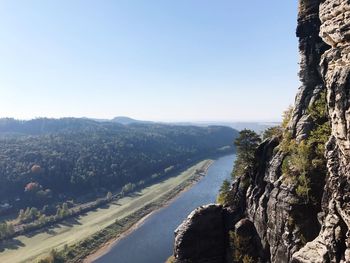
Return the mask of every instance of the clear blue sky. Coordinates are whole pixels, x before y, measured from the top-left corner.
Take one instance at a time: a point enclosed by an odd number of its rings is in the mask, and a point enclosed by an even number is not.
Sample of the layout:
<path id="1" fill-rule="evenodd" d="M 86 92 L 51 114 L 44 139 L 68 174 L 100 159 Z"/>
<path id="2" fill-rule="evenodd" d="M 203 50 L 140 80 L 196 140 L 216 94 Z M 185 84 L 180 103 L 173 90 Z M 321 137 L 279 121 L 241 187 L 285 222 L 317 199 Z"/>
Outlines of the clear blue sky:
<path id="1" fill-rule="evenodd" d="M 0 117 L 13 117 L 23 119 L 38 117 L 81 117 L 110 118 L 123 115 L 141 119 L 168 121 L 184 121 L 279 120 L 283 110 L 292 103 L 299 84 L 297 75 L 299 59 L 295 34 L 297 9 L 297 1 L 271 0 L 267 1 L 203 0 L 74 0 L 39 1 L 25 0 L 2 0 L 0 4 Z"/>

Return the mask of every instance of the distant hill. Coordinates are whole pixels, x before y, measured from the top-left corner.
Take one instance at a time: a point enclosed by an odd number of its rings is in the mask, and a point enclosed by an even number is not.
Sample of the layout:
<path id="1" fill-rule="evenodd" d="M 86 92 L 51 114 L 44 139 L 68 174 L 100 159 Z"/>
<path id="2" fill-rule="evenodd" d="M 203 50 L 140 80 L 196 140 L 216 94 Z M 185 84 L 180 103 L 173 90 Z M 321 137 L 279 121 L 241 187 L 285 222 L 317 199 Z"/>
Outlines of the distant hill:
<path id="1" fill-rule="evenodd" d="M 20 120 L 16 120 L 12 118 L 0 118 L 0 135 L 5 133 L 21 135 L 25 134 L 30 135 L 37 135 L 49 133 L 54 133 L 74 131 L 89 131 L 105 129 L 109 127 L 114 127 L 115 130 L 126 125 L 140 124 L 155 125 L 195 126 L 199 127 L 220 126 L 230 127 L 239 131 L 245 129 L 253 130 L 258 133 L 262 132 L 267 128 L 279 125 L 277 122 L 202 122 L 173 122 L 175 123 L 157 122 L 138 120 L 124 116 L 119 116 L 110 120 L 106 119 L 75 118 L 63 118 L 59 119 L 41 118 L 26 121 Z"/>
<path id="2" fill-rule="evenodd" d="M 141 124 L 150 124 L 154 122 L 148 121 L 137 120 L 129 117 L 123 116 L 119 116 L 114 118 L 110 121 L 117 123 L 124 124 L 122 125 L 127 125 L 136 123 Z"/>
<path id="3" fill-rule="evenodd" d="M 275 122 L 214 122 L 216 121 L 211 122 L 207 122 L 203 121 L 204 122 L 179 122 L 175 124 L 180 125 L 194 125 L 202 127 L 213 125 L 223 126 L 230 127 L 236 130 L 240 131 L 244 129 L 247 129 L 252 130 L 260 134 L 261 133 L 268 128 L 279 125 L 281 123 Z"/>
<path id="4" fill-rule="evenodd" d="M 205 122 L 207 121 L 199 122 L 154 122 L 150 121 L 138 120 L 128 117 L 124 116 L 119 116 L 111 120 L 112 122 L 119 123 L 124 125 L 135 124 L 146 124 L 159 123 L 171 125 L 197 126 L 202 127 L 211 126 L 213 125 L 230 127 L 236 130 L 240 131 L 244 129 L 249 129 L 254 131 L 258 133 L 262 133 L 265 130 L 271 127 L 276 126 L 280 124 L 279 122 L 214 122 L 216 121 L 209 122 L 211 121 Z"/>
<path id="5" fill-rule="evenodd" d="M 119 189 L 128 184 L 139 185 L 165 175 L 171 170 L 183 167 L 199 159 L 207 158 L 214 154 L 228 153 L 234 151 L 233 142 L 239 132 L 229 127 L 215 126 L 204 127 L 171 125 L 138 122 L 125 125 L 113 122 L 100 122 L 83 118 L 70 118 L 56 119 L 40 118 L 35 120 L 24 121 L 9 119 L 0 119 L 0 200 L 6 200 L 13 204 L 16 199 L 20 198 L 19 206 L 37 206 L 56 201 L 63 196 L 78 196 L 85 193 Z M 30 195 L 26 188 L 36 186 L 35 195 Z"/>
<path id="6" fill-rule="evenodd" d="M 258 133 L 262 133 L 265 130 L 271 127 L 273 127 L 281 124 L 277 122 L 233 122 L 231 123 L 221 123 L 221 125 L 227 126 L 237 130 L 249 129 L 254 131 Z"/>
<path id="7" fill-rule="evenodd" d="M 103 128 L 100 123 L 95 121 L 91 119 L 83 118 L 63 118 L 59 119 L 43 118 L 39 118 L 26 121 L 22 120 L 18 120 L 11 118 L 0 118 L 0 134 L 4 135 L 5 134 L 30 135 L 39 135 L 51 133 L 57 133 L 77 131 L 89 131 L 98 130 Z"/>

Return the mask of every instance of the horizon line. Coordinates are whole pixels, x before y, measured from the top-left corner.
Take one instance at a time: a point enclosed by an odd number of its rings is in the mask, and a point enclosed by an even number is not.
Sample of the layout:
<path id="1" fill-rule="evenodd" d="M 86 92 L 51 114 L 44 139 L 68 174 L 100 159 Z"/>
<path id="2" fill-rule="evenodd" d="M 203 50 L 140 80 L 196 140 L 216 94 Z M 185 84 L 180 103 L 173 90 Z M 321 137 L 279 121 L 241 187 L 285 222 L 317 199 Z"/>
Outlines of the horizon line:
<path id="1" fill-rule="evenodd" d="M 257 119 L 253 120 L 231 119 L 225 119 L 221 120 L 219 119 L 195 120 L 175 120 L 153 119 L 145 119 L 120 115 L 110 118 L 105 118 L 91 117 L 83 116 L 79 117 L 73 116 L 49 117 L 45 116 L 37 116 L 29 118 L 20 118 L 5 116 L 0 116 L 0 119 L 12 119 L 20 121 L 29 121 L 39 119 L 52 119 L 56 120 L 63 119 L 85 119 L 106 121 L 110 121 L 114 119 L 115 118 L 121 118 L 119 117 L 134 119 L 132 120 L 143 121 L 157 122 L 168 123 L 204 123 L 202 124 L 209 123 L 280 123 L 281 121 L 282 120 L 270 119 L 263 119 L 261 120 Z"/>

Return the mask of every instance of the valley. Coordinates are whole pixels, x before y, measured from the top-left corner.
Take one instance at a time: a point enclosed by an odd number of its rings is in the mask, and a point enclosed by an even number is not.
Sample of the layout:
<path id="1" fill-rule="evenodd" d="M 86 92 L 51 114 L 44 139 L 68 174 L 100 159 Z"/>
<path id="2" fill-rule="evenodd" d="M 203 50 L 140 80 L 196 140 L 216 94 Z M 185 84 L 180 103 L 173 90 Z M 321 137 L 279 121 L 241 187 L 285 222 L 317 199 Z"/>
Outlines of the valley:
<path id="1" fill-rule="evenodd" d="M 191 184 L 195 178 L 196 170 L 206 168 L 211 164 L 212 160 L 204 160 L 189 168 L 180 174 L 148 187 L 142 190 L 120 199 L 103 208 L 99 208 L 76 218 L 72 218 L 38 233 L 33 233 L 12 239 L 1 244 L 0 249 L 0 262 L 28 262 L 33 261 L 41 256 L 45 256 L 54 248 L 60 250 L 67 246 L 72 245 L 85 239 L 119 220 L 124 218 L 142 209 L 148 204 L 155 203 L 159 206 L 163 205 L 178 193 L 171 194 L 177 186 L 182 186 L 179 192 Z M 133 220 L 132 225 L 144 216 L 141 212 L 142 216 Z M 162 199 L 166 194 L 168 198 Z M 123 233 L 116 233 L 117 236 Z"/>

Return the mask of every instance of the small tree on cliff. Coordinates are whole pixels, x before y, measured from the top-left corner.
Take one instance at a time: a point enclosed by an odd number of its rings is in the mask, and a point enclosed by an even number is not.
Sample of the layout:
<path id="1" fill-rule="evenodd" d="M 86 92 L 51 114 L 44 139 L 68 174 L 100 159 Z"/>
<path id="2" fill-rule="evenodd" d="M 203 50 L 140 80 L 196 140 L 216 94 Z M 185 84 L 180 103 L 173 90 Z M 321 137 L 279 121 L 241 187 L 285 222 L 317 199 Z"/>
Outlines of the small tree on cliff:
<path id="1" fill-rule="evenodd" d="M 243 174 L 245 168 L 251 166 L 251 165 L 254 160 L 255 151 L 258 145 L 260 144 L 261 140 L 260 136 L 252 130 L 245 129 L 240 132 L 240 136 L 236 139 L 234 143 L 236 147 L 237 153 L 237 155 L 232 175 L 235 177 Z"/>
<path id="2" fill-rule="evenodd" d="M 223 205 L 227 203 L 227 199 L 230 189 L 230 183 L 228 179 L 224 180 L 219 191 L 219 195 L 217 197 L 217 203 L 218 203 Z"/>
<path id="3" fill-rule="evenodd" d="M 283 128 L 280 126 L 276 126 L 268 128 L 264 131 L 264 132 L 262 136 L 264 141 L 266 139 L 272 139 L 270 138 L 276 137 L 281 139 L 283 136 Z"/>

